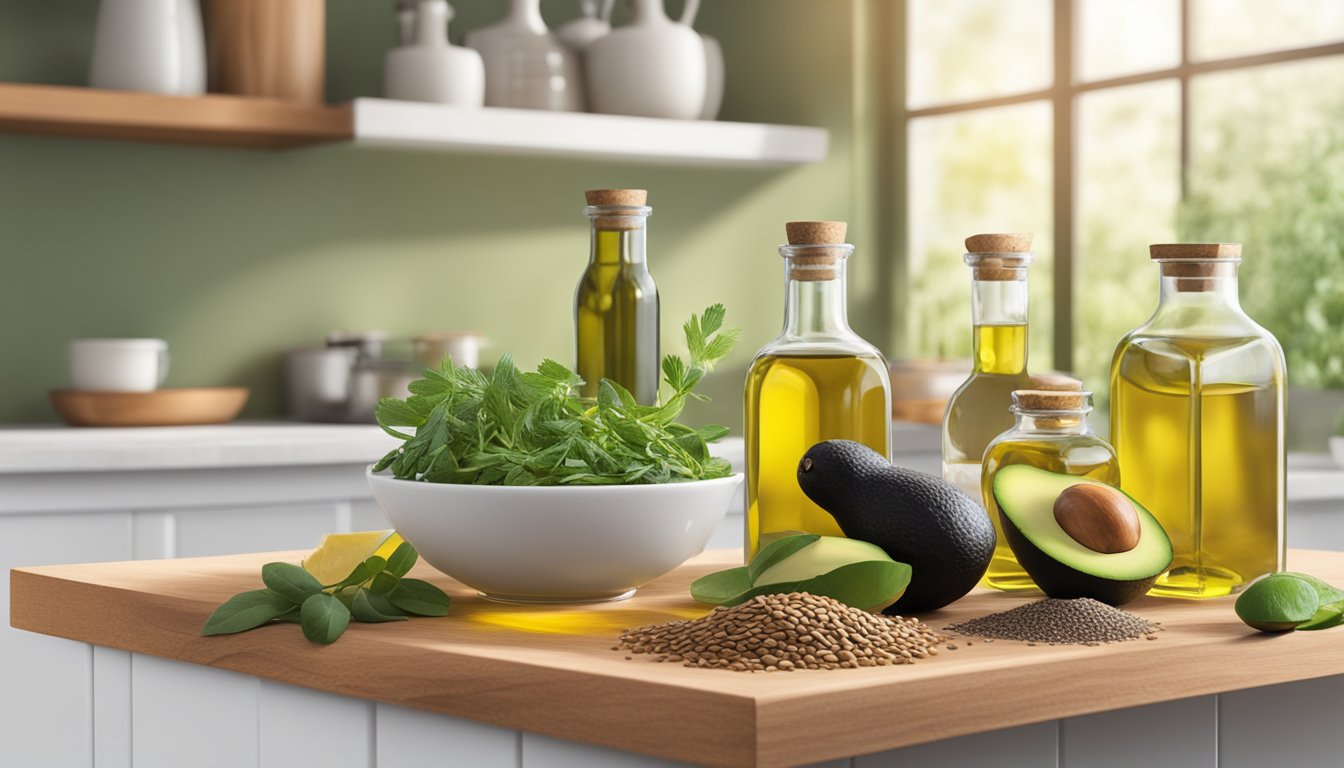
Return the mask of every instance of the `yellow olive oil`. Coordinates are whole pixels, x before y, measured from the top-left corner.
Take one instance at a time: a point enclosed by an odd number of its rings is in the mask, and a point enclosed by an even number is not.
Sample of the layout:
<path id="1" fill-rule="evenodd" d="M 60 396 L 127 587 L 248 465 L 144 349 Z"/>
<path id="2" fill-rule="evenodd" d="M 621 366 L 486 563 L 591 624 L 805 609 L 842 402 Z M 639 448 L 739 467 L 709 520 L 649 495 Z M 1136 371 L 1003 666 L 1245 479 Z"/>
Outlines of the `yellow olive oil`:
<path id="1" fill-rule="evenodd" d="M 1112 373 L 1112 436 L 1124 473 L 1123 488 L 1156 516 L 1173 542 L 1174 560 L 1169 572 L 1158 580 L 1152 594 L 1181 597 L 1216 597 L 1234 592 L 1255 578 L 1282 568 L 1284 512 L 1282 414 L 1282 369 L 1277 344 L 1261 335 L 1199 338 L 1136 335 L 1126 338 L 1117 352 Z"/>
<path id="2" fill-rule="evenodd" d="M 943 478 L 964 491 L 974 499 L 981 500 L 982 461 L 986 447 L 998 436 L 1014 425 L 1014 417 L 1010 410 L 1012 391 L 1029 388 L 1029 377 L 1026 369 L 1027 327 L 1025 323 L 1011 324 L 977 324 L 974 328 L 975 370 L 950 398 L 944 421 L 943 440 Z"/>
<path id="3" fill-rule="evenodd" d="M 805 496 L 797 482 L 797 466 L 805 452 L 816 443 L 831 439 L 847 439 L 862 442 L 885 456 L 890 454 L 890 396 L 885 363 L 879 355 L 840 355 L 796 356 L 765 354 L 754 361 L 746 383 L 747 485 L 747 545 L 749 557 L 773 537 L 792 531 L 844 536 L 832 516 Z"/>
<path id="4" fill-rule="evenodd" d="M 638 190 L 602 190 L 589 193 L 588 216 L 593 220 L 591 258 L 575 293 L 576 370 L 584 380 L 582 396 L 595 399 L 601 379 L 607 378 L 625 387 L 641 404 L 653 404 L 657 401 L 660 377 L 659 324 L 659 300 L 656 286 L 648 269 L 645 252 L 645 222 L 650 209 L 642 205 L 644 194 Z"/>

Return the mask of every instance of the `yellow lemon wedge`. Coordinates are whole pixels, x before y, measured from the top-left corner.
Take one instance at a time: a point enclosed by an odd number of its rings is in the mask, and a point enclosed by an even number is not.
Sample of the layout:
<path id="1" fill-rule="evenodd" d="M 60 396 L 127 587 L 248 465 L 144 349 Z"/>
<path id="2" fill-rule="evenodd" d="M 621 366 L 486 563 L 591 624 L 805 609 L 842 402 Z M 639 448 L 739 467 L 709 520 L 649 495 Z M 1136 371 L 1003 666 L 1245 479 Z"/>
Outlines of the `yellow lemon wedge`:
<path id="1" fill-rule="evenodd" d="M 337 583 L 346 578 L 359 563 L 374 555 L 388 558 L 404 540 L 393 530 L 388 530 L 327 534 L 313 552 L 302 561 L 302 567 L 325 586 Z"/>

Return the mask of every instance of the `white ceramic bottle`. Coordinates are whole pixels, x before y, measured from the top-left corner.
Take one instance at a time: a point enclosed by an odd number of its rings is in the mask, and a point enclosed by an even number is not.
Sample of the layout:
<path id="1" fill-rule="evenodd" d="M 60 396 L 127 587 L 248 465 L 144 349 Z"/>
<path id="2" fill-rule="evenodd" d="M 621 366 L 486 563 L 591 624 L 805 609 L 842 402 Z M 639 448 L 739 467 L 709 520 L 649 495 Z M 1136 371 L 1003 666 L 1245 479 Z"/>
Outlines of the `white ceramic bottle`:
<path id="1" fill-rule="evenodd" d="M 700 36 L 689 25 L 699 7 L 699 0 L 688 0 L 681 20 L 675 22 L 666 15 L 662 0 L 633 0 L 633 21 L 589 45 L 586 54 L 586 68 L 591 109 L 596 112 L 679 119 L 697 119 L 706 108 L 707 68 L 705 46 Z"/>
<path id="2" fill-rule="evenodd" d="M 546 27 L 540 12 L 540 0 L 510 0 L 508 13 L 500 23 L 469 33 L 466 45 L 480 52 L 485 68 L 485 102 L 486 106 L 569 111 L 583 111 L 585 104 L 582 70 L 578 53 L 559 41 Z"/>
<path id="3" fill-rule="evenodd" d="M 598 0 L 581 0 L 582 15 L 561 25 L 555 29 L 554 34 L 560 41 L 576 51 L 585 51 L 590 44 L 612 31 L 610 21 L 614 0 L 601 0 L 600 7 Z"/>
<path id="4" fill-rule="evenodd" d="M 454 13 L 446 0 L 422 0 L 417 4 L 413 38 L 411 42 L 387 52 L 384 70 L 384 94 L 387 98 L 448 104 L 465 107 L 480 107 L 484 104 L 485 78 L 481 56 L 476 50 L 452 45 L 448 42 L 447 27 Z"/>
<path id="5" fill-rule="evenodd" d="M 98 10 L 90 72 L 90 85 L 95 88 L 144 91 L 173 95 L 199 95 L 206 90 L 205 46 L 198 0 L 102 0 Z"/>

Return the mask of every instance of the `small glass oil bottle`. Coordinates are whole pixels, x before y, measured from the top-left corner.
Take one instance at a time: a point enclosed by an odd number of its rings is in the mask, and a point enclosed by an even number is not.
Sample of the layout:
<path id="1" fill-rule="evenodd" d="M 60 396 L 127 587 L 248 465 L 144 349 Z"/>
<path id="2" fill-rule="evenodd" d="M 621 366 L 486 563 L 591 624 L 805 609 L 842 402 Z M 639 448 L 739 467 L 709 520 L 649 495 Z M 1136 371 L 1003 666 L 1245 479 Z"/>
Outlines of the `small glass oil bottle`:
<path id="1" fill-rule="evenodd" d="M 982 462 L 986 447 L 996 436 L 1014 425 L 1010 409 L 1012 391 L 1029 388 L 1027 368 L 1027 337 L 1028 303 L 1027 267 L 1033 259 L 1030 233 L 979 234 L 966 239 L 965 262 L 971 267 L 974 364 L 972 375 L 954 392 L 945 411 L 942 434 L 942 468 L 944 480 L 963 490 L 974 499 L 980 499 Z"/>
<path id="2" fill-rule="evenodd" d="M 1016 425 L 994 439 L 986 449 L 983 461 L 982 498 L 995 528 L 997 538 L 994 554 L 984 581 L 993 588 L 1010 591 L 1036 588 L 1035 584 L 1018 562 L 1003 535 L 997 502 L 992 489 L 993 476 L 1002 467 L 1015 464 L 1024 464 L 1058 473 L 1079 476 L 1116 486 L 1121 482 L 1118 460 L 1114 449 L 1090 429 L 1086 418 L 1091 409 L 1091 393 L 1081 389 L 1081 382 L 1065 377 L 1038 380 L 1032 377 L 1037 386 L 1050 386 L 1051 390 L 1017 390 L 1012 395 L 1012 412 L 1016 418 Z"/>
<path id="3" fill-rule="evenodd" d="M 585 212 L 591 222 L 591 249 L 589 262 L 575 293 L 576 370 L 584 380 L 582 396 L 596 399 L 599 383 L 605 377 L 625 387 L 641 404 L 652 405 L 657 402 L 660 378 L 659 325 L 659 296 L 646 260 L 646 223 L 651 211 L 645 190 L 588 190 Z"/>
<path id="4" fill-rule="evenodd" d="M 1283 569 L 1285 561 L 1285 360 L 1276 338 L 1246 315 L 1239 305 L 1237 272 L 1242 247 L 1236 244 L 1167 244 L 1150 246 L 1150 256 L 1161 266 L 1161 296 L 1154 316 L 1120 341 L 1111 368 L 1111 433 L 1124 475 L 1123 489 L 1150 510 L 1167 531 L 1175 550 L 1171 570 L 1156 583 L 1152 595 L 1201 598 L 1230 594 L 1261 575 Z"/>
<path id="5" fill-rule="evenodd" d="M 745 551 L 749 560 L 762 545 L 785 533 L 800 532 L 844 536 L 832 516 L 805 496 L 797 483 L 797 465 L 808 449 L 818 442 L 830 439 L 856 440 L 889 457 L 891 440 L 891 394 L 887 364 L 879 351 L 852 331 L 847 321 L 845 267 L 854 246 L 845 243 L 845 222 L 789 222 L 786 227 L 789 244 L 778 249 L 785 259 L 786 287 L 784 327 L 780 335 L 757 353 L 748 373 L 745 390 L 746 465 L 747 469 Z"/>

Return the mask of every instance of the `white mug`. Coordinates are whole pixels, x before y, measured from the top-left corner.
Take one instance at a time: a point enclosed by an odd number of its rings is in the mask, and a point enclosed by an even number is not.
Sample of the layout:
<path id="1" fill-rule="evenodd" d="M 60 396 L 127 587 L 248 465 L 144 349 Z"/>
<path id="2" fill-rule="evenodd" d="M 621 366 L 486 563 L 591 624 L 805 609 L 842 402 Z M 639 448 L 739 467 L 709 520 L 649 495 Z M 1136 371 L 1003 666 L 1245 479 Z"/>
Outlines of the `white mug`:
<path id="1" fill-rule="evenodd" d="M 163 384 L 169 370 L 168 343 L 161 339 L 141 338 L 137 339 L 75 339 L 68 344 L 68 354 L 72 385 L 76 390 L 99 391 L 153 391 Z"/>

